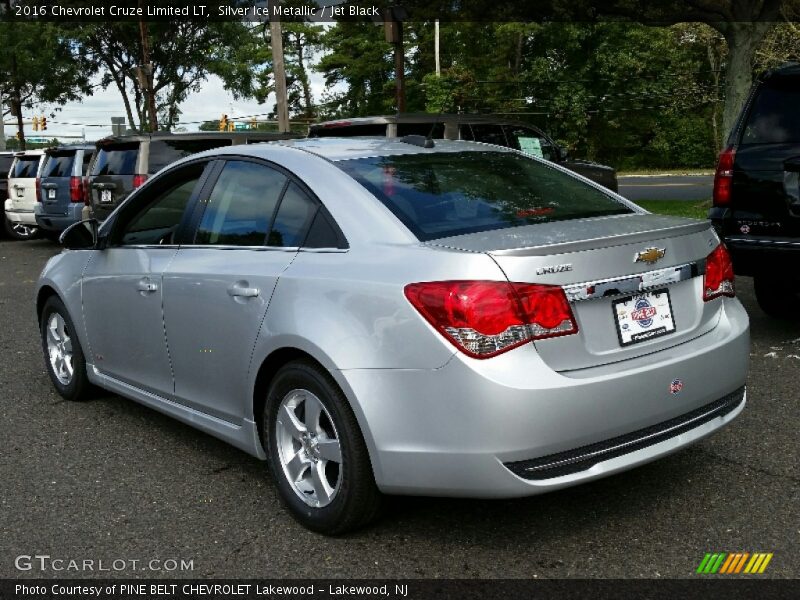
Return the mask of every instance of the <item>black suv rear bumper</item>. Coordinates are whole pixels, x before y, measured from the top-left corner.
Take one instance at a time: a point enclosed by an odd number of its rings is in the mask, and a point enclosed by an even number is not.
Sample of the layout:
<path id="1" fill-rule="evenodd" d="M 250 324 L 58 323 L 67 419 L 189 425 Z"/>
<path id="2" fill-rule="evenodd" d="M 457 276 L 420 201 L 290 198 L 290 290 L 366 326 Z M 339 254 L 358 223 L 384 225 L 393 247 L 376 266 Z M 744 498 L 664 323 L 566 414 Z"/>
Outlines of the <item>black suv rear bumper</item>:
<path id="1" fill-rule="evenodd" d="M 786 275 L 797 273 L 800 269 L 800 240 L 791 238 L 773 238 L 736 236 L 732 235 L 724 238 L 725 243 L 731 254 L 734 266 L 734 270 L 737 275 L 751 276 L 767 272 L 780 272 Z"/>

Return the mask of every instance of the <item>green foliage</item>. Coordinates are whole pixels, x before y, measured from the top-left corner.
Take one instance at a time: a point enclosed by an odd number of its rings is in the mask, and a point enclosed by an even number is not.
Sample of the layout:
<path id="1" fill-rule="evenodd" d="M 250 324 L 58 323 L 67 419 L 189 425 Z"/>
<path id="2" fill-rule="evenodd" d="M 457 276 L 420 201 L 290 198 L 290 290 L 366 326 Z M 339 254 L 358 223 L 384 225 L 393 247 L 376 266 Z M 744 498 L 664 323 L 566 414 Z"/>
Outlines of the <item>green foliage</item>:
<path id="1" fill-rule="evenodd" d="M 683 217 L 706 220 L 711 204 L 711 200 L 694 201 L 644 200 L 635 202 L 640 206 L 651 212 L 658 214 Z"/>

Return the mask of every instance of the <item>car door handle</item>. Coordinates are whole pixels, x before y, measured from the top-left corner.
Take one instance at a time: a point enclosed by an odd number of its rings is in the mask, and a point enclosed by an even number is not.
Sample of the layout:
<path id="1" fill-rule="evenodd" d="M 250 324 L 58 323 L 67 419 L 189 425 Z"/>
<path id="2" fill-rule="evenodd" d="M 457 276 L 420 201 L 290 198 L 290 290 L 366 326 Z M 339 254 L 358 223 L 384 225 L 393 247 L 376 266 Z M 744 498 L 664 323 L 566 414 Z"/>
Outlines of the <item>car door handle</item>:
<path id="1" fill-rule="evenodd" d="M 146 278 L 139 280 L 137 287 L 137 291 L 145 293 L 152 293 L 158 290 L 158 285 Z"/>
<path id="2" fill-rule="evenodd" d="M 259 288 L 255 287 L 248 287 L 247 282 L 237 282 L 227 288 L 228 294 L 232 297 L 241 297 L 248 298 L 257 297 L 261 294 Z"/>

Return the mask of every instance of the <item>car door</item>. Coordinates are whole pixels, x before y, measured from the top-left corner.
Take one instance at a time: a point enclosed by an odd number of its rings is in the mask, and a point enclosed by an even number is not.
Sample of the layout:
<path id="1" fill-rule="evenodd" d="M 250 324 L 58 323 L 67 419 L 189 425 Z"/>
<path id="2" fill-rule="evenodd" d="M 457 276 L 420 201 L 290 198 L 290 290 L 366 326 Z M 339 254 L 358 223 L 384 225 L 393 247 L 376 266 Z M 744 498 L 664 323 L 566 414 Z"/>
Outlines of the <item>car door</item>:
<path id="1" fill-rule="evenodd" d="M 198 205 L 203 211 L 194 219 L 198 223 L 192 244 L 180 248 L 164 273 L 164 309 L 166 333 L 173 360 L 176 401 L 230 422 L 240 422 L 250 405 L 251 390 L 247 389 L 247 373 L 258 332 L 279 277 L 295 257 L 304 232 L 314 215 L 317 206 L 288 174 L 276 167 L 243 159 L 226 161 L 207 197 L 204 193 Z"/>
<path id="2" fill-rule="evenodd" d="M 163 300 L 162 279 L 163 273 L 178 250 L 177 238 L 191 211 L 190 207 L 202 186 L 207 162 L 195 162 L 162 175 L 116 213 L 106 247 L 96 252 L 84 271 L 82 290 L 84 317 L 90 350 L 88 361 L 104 374 L 169 399 L 174 390 L 171 362 L 164 331 L 162 304 Z"/>

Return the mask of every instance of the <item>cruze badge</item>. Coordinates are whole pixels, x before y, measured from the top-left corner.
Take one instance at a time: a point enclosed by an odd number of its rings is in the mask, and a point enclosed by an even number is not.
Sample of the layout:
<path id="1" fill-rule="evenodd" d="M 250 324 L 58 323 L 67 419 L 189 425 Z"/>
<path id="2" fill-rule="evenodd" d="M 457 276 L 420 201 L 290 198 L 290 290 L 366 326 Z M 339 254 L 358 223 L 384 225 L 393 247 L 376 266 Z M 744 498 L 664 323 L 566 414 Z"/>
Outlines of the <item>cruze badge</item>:
<path id="1" fill-rule="evenodd" d="M 541 267 L 536 270 L 536 275 L 552 274 L 570 271 L 572 271 L 573 265 L 570 263 L 566 264 L 556 265 Z"/>
<path id="2" fill-rule="evenodd" d="M 666 252 L 666 248 L 661 248 L 651 247 L 635 254 L 634 262 L 644 262 L 648 264 L 653 264 L 665 256 Z"/>

